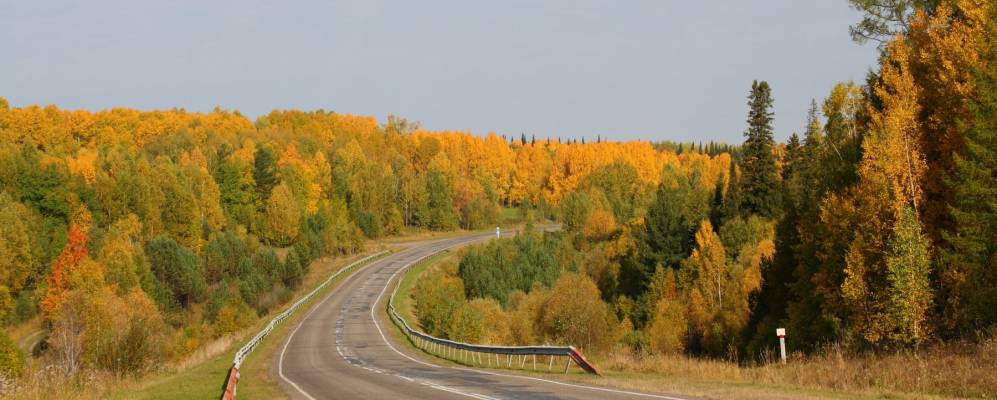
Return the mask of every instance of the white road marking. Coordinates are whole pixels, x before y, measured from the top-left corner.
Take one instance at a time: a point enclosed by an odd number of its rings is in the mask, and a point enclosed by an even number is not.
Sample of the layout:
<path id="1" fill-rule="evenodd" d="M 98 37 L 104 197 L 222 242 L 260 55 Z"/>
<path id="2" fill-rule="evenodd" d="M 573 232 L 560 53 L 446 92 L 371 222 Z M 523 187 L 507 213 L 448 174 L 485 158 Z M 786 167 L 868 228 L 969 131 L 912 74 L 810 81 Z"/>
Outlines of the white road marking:
<path id="1" fill-rule="evenodd" d="M 448 368 L 496 376 L 525 379 L 549 383 L 559 385 L 577 388 L 615 393 L 668 400 L 686 400 L 688 399 L 662 395 L 658 395 L 646 393 L 636 392 L 593 386 L 583 385 L 551 380 L 540 378 L 527 376 L 503 374 L 489 371 L 478 370 L 458 367 L 448 367 Z"/>
<path id="2" fill-rule="evenodd" d="M 279 357 L 278 366 L 278 373 L 279 377 L 288 383 L 303 395 L 310 400 L 317 400 L 310 395 L 294 382 L 285 376 L 283 372 L 283 363 L 285 354 L 288 346 L 296 333 L 307 319 L 328 299 L 332 297 L 331 295 L 325 298 L 308 313 L 298 324 L 288 337 L 283 347 Z"/>
<path id="3" fill-rule="evenodd" d="M 370 314 L 375 326 L 386 345 L 398 354 L 414 362 L 434 368 L 441 368 L 440 366 L 418 360 L 403 353 L 398 350 L 388 341 L 375 316 L 375 313 L 383 295 L 393 279 L 397 275 L 408 267 L 416 263 L 437 253 L 439 251 L 434 251 L 425 256 L 419 258 L 406 264 L 399 268 L 392 274 L 388 278 L 379 294 L 372 304 Z"/>
<path id="4" fill-rule="evenodd" d="M 303 395 L 310 400 L 317 400 L 298 385 L 283 374 L 283 361 L 286 350 L 294 335 L 307 319 L 329 299 L 334 297 L 330 294 L 314 307 L 299 323 L 289 336 L 284 345 L 279 358 L 278 365 L 278 373 L 279 377 L 291 385 Z M 392 374 L 394 376 L 414 382 L 436 389 L 480 400 L 499 400 L 494 398 L 478 394 L 465 392 L 430 382 L 426 382 L 416 381 L 410 378 Z M 337 350 L 342 358 L 347 361 L 348 365 L 359 367 L 373 373 L 384 374 L 385 370 L 363 366 L 363 361 L 357 358 L 358 364 L 349 363 L 337 344 Z M 431 364 L 424 363 L 407 356 L 405 356 L 414 361 L 419 362 L 432 367 L 439 367 Z M 376 306 L 384 292 L 383 288 L 380 294 L 374 303 Z M 385 335 L 375 321 L 375 324 L 383 339 Z M 344 306 L 341 310 L 341 314 L 348 308 Z M 395 352 L 399 351 L 389 344 L 388 344 Z M 372 317 L 376 307 L 371 307 L 372 311 Z M 397 272 L 391 275 L 392 278 L 398 273 Z M 426 256 L 418 259 L 417 261 L 427 257 Z M 376 262 L 367 265 L 373 265 L 378 263 Z M 411 263 L 404 266 L 411 265 Z M 390 282 L 391 278 L 387 281 Z"/>
<path id="5" fill-rule="evenodd" d="M 310 400 L 317 400 L 306 392 L 298 385 L 283 374 L 283 362 L 286 351 L 289 344 L 298 330 L 300 329 L 304 322 L 330 298 L 333 297 L 334 293 L 330 293 L 320 302 L 314 306 L 312 308 L 301 320 L 296 327 L 287 338 L 280 354 L 278 362 L 278 374 L 281 379 L 285 381 L 297 390 L 303 395 Z M 351 278 L 361 271 L 372 265 L 377 264 L 377 261 L 361 266 L 347 276 L 340 284 Z"/>
<path id="6" fill-rule="evenodd" d="M 497 400 L 495 398 L 479 394 L 471 393 L 464 392 L 444 386 L 428 382 L 423 382 L 422 384 L 429 387 L 439 390 L 462 395 L 473 398 L 481 400 Z"/>

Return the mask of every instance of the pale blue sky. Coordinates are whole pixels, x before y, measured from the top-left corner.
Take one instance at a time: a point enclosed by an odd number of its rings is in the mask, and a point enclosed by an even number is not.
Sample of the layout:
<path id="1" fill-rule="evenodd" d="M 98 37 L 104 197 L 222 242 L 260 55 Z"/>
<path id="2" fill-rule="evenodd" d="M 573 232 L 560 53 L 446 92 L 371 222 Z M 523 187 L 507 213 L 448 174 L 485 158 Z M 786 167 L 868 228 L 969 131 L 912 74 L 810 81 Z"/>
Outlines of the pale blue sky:
<path id="1" fill-rule="evenodd" d="M 846 28 L 860 17 L 844 0 L 702 1 L 195 1 L 0 1 L 0 94 L 14 105 L 56 104 L 62 107 L 96 109 L 124 106 L 144 109 L 180 107 L 205 111 L 219 105 L 254 117 L 276 108 L 321 109 L 383 117 L 391 113 L 421 122 L 425 128 L 547 136 L 659 140 L 721 140 L 741 143 L 745 125 L 746 97 L 752 79 L 767 79 L 774 89 L 777 137 L 781 139 L 802 128 L 810 98 L 821 99 L 836 81 L 861 80 L 876 60 L 875 46 L 852 44 Z"/>

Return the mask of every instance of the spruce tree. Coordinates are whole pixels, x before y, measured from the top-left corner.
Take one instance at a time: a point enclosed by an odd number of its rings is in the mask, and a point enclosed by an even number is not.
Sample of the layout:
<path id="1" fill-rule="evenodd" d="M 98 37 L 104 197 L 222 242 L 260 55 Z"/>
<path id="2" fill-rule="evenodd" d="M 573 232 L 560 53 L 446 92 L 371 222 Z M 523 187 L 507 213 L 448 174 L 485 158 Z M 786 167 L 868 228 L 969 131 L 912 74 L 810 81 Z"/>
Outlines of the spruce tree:
<path id="1" fill-rule="evenodd" d="M 985 66 L 977 71 L 974 78 L 977 96 L 967 104 L 973 118 L 964 131 L 965 151 L 954 156 L 955 170 L 947 179 L 947 184 L 953 191 L 953 201 L 949 207 L 954 223 L 953 227 L 943 234 L 942 263 L 942 276 L 958 278 L 942 280 L 945 297 L 959 301 L 947 304 L 945 320 L 953 328 L 965 330 L 990 327 L 997 323 L 997 239 L 997 189 L 997 39 L 997 24 L 994 17 L 989 24 L 989 45 L 981 54 Z"/>
<path id="2" fill-rule="evenodd" d="M 742 177 L 740 189 L 741 203 L 745 213 L 753 213 L 770 218 L 777 216 L 781 209 L 781 193 L 775 158 L 773 154 L 774 141 L 772 125 L 773 115 L 771 110 L 773 103 L 770 86 L 764 81 L 754 81 L 748 98 L 749 100 L 748 128 L 745 133 L 746 138 L 742 162 Z"/>
<path id="3" fill-rule="evenodd" d="M 259 147 L 254 154 L 253 179 L 255 184 L 257 203 L 260 210 L 264 208 L 274 186 L 276 186 L 278 180 L 277 173 L 276 158 L 272 150 L 266 147 Z"/>
<path id="4" fill-rule="evenodd" d="M 710 209 L 709 218 L 712 225 L 716 227 L 722 226 L 724 219 L 724 211 L 723 207 L 724 193 L 724 183 L 722 179 L 719 179 L 715 186 L 713 196 L 710 205 Z"/>
<path id="5" fill-rule="evenodd" d="M 729 175 L 727 189 L 723 202 L 723 215 L 725 220 L 728 219 L 739 216 L 741 211 L 741 199 L 739 195 L 740 186 L 737 168 L 737 164 L 735 160 L 731 159 L 728 177 Z"/>
<path id="6" fill-rule="evenodd" d="M 784 207 L 793 207 L 798 203 L 801 191 L 799 189 L 799 182 L 789 182 L 793 180 L 798 181 L 797 177 L 803 163 L 802 154 L 803 150 L 798 135 L 794 132 L 790 137 L 786 144 L 781 178 L 783 182 L 784 191 L 783 192 Z"/>
<path id="7" fill-rule="evenodd" d="M 804 134 L 803 146 L 813 148 L 819 144 L 823 136 L 818 113 L 818 106 L 815 99 L 812 99 L 808 111 L 806 127 Z"/>

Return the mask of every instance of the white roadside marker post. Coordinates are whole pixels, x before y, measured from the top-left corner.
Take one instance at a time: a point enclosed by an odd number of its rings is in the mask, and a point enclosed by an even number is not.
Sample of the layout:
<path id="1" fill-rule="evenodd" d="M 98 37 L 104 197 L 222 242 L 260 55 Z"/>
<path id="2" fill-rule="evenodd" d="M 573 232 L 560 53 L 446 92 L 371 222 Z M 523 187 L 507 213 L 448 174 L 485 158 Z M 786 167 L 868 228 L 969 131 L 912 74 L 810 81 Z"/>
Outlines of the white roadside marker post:
<path id="1" fill-rule="evenodd" d="M 776 333 L 779 338 L 780 344 L 780 349 L 781 361 L 784 365 L 786 362 L 786 348 L 785 344 L 786 328 L 777 328 Z"/>
<path id="2" fill-rule="evenodd" d="M 496 229 L 496 235 L 497 239 L 499 239 L 501 238 L 501 234 L 500 227 L 497 226 Z"/>

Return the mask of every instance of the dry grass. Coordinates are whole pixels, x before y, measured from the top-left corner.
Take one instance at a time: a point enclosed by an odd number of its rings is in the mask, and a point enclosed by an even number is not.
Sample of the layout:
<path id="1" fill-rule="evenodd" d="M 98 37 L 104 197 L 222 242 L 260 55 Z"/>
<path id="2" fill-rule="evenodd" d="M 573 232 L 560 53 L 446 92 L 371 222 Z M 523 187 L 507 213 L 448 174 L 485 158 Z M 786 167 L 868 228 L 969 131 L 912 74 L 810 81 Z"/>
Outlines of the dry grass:
<path id="1" fill-rule="evenodd" d="M 229 351 L 238 339 L 249 336 L 250 332 L 256 330 L 256 327 L 252 327 L 243 330 L 235 334 L 227 335 L 221 337 L 201 346 L 191 354 L 183 360 L 178 362 L 173 365 L 172 369 L 179 370 L 186 370 L 192 367 L 203 363 Z"/>
<path id="2" fill-rule="evenodd" d="M 786 365 L 775 362 L 758 366 L 744 367 L 727 361 L 697 359 L 684 356 L 658 356 L 638 359 L 625 350 L 594 358 L 606 375 L 604 384 L 653 391 L 693 394 L 710 398 L 800 398 L 804 397 L 889 398 L 935 398 L 940 397 L 997 398 L 997 340 L 991 339 L 976 344 L 939 344 L 917 352 L 899 352 L 884 354 L 847 355 L 838 347 L 830 347 L 812 356 L 795 355 Z"/>

